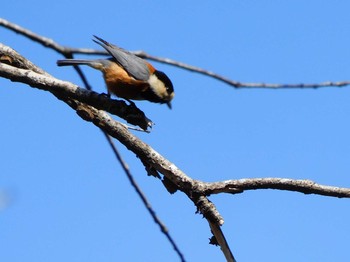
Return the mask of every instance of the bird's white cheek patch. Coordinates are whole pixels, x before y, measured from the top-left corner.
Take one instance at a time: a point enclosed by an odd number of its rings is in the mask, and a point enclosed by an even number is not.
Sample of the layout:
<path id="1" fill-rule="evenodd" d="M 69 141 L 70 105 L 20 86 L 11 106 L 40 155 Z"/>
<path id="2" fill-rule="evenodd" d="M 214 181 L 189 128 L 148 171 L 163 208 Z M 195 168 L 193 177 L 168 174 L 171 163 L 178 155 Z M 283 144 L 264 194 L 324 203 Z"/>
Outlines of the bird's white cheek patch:
<path id="1" fill-rule="evenodd" d="M 158 96 L 163 98 L 168 96 L 164 83 L 159 80 L 155 75 L 151 75 L 149 78 L 148 82 L 150 85 L 154 93 Z"/>

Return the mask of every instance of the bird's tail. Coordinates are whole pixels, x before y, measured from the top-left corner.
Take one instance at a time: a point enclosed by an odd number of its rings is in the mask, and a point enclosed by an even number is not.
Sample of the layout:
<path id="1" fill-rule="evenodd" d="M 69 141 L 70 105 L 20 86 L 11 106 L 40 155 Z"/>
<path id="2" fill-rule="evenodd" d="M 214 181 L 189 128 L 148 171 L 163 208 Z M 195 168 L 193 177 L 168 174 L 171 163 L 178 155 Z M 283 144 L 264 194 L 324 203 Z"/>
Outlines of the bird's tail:
<path id="1" fill-rule="evenodd" d="M 83 65 L 90 65 L 94 63 L 94 60 L 86 60 L 70 59 L 65 59 L 63 60 L 57 60 L 57 65 L 60 66 L 66 66 Z"/>
<path id="2" fill-rule="evenodd" d="M 57 65 L 60 66 L 72 66 L 83 65 L 87 65 L 91 67 L 99 70 L 103 70 L 103 68 L 108 67 L 111 62 L 108 60 L 101 59 L 93 60 L 89 60 L 71 59 L 66 59 L 62 60 L 57 60 Z"/>

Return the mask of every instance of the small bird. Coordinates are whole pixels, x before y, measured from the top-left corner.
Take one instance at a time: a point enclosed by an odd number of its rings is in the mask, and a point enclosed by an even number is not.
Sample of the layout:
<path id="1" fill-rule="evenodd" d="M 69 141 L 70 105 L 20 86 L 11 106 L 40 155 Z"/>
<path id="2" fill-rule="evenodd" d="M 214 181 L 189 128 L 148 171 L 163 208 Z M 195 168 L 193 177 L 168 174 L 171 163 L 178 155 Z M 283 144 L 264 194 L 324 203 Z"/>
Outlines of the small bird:
<path id="1" fill-rule="evenodd" d="M 174 96 L 174 90 L 172 82 L 165 73 L 157 70 L 149 63 L 145 60 L 98 37 L 94 36 L 97 39 L 93 39 L 94 42 L 102 46 L 112 57 L 107 59 L 86 60 L 72 59 L 57 60 L 57 66 L 66 66 L 87 65 L 102 72 L 108 91 L 113 94 L 121 98 L 128 100 L 146 100 L 157 103 L 166 103 L 171 110 L 171 101 Z"/>

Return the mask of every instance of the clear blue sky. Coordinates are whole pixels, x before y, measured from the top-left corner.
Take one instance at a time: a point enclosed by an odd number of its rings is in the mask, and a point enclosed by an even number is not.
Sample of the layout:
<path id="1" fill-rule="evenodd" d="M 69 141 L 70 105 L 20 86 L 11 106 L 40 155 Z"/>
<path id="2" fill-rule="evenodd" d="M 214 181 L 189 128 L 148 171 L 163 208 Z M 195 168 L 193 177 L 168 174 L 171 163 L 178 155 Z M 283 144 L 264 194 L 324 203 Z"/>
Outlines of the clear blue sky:
<path id="1" fill-rule="evenodd" d="M 100 131 L 94 126 L 81 120 L 71 109 L 48 93 L 0 79 L 0 109 L 2 113 L 1 125 L 0 192 L 10 198 L 8 206 L 0 210 L 0 261 L 23 262 L 60 261 L 179 261 L 166 239 L 159 231 L 130 185 Z M 350 1 L 339 1 L 136 1 L 94 1 L 90 3 L 74 1 L 4 1 L 1 5 L 2 17 L 67 46 L 100 48 L 90 40 L 94 34 L 129 50 L 143 50 L 151 54 L 170 58 L 214 71 L 238 81 L 290 83 L 350 80 Z M 169 75 L 174 83 L 176 94 L 171 111 L 165 106 L 143 102 L 137 103 L 156 124 L 151 134 L 135 133 L 193 178 L 208 181 L 254 177 L 283 177 L 297 179 L 310 179 L 323 184 L 350 187 L 350 137 L 350 87 L 309 90 L 237 90 L 210 78 L 169 66 L 153 64 Z M 211 196 L 225 220 L 223 229 L 238 261 L 349 261 L 350 200 L 270 190 L 262 190 L 236 195 Z M 169 229 L 188 261 L 225 261 L 219 248 L 208 245 L 209 231 L 207 222 L 195 213 L 195 206 L 182 194 L 169 195 L 158 180 L 146 176 L 139 159 L 116 142 L 135 177 L 159 215 Z M 63 58 L 56 53 L 0 27 L 0 42 L 12 47 L 58 78 L 82 84 L 72 68 L 57 68 L 55 60 Z M 83 68 L 95 90 L 106 92 L 100 73 L 89 68 Z"/>

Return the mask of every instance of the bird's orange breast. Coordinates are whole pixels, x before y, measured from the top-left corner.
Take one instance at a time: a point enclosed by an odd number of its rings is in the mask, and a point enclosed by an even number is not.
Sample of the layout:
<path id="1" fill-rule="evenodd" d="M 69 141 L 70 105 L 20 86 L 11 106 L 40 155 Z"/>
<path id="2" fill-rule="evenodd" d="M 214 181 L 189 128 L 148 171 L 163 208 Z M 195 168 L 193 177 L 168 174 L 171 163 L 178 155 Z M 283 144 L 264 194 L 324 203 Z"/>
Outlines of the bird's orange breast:
<path id="1" fill-rule="evenodd" d="M 138 100 L 142 100 L 142 93 L 149 88 L 149 84 L 144 81 L 137 80 L 132 77 L 120 66 L 116 63 L 110 63 L 110 65 L 102 70 L 107 87 L 110 93 L 112 93 L 117 96 L 125 99 Z"/>

